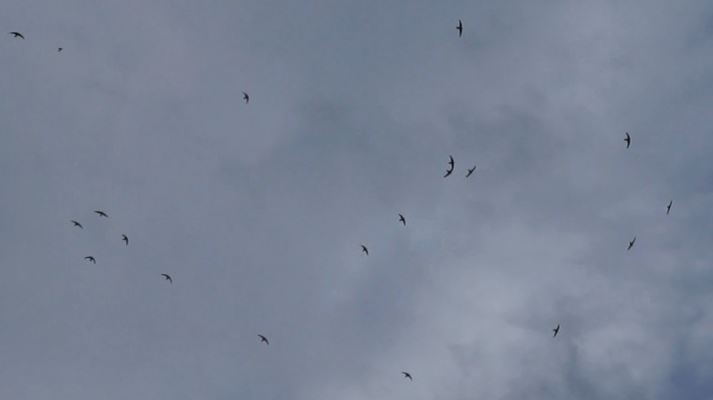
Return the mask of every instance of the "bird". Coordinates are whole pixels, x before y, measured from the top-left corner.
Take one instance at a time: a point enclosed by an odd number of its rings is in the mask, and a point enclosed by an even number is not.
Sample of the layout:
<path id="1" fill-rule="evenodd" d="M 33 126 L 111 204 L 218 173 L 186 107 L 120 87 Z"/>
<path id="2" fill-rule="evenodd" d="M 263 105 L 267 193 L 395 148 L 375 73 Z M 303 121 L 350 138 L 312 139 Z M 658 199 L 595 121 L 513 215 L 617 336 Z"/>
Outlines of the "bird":
<path id="1" fill-rule="evenodd" d="M 467 169 L 468 173 L 467 171 L 466 178 L 470 177 L 475 170 L 476 170 L 476 166 L 474 165 L 472 169 Z"/>
<path id="2" fill-rule="evenodd" d="M 459 18 L 459 23 L 457 27 L 456 28 L 459 32 L 459 37 L 462 37 L 463 29 L 463 25 L 461 20 Z"/>
<path id="3" fill-rule="evenodd" d="M 629 243 L 627 250 L 630 250 L 634 245 L 636 241 L 636 235 Z"/>
<path id="4" fill-rule="evenodd" d="M 400 372 L 404 375 L 404 377 L 412 381 L 413 379 L 410 373 L 409 373 L 405 371 Z"/>
<path id="5" fill-rule="evenodd" d="M 249 95 L 245 92 L 243 90 L 242 95 L 243 93 L 243 99 L 247 105 L 249 102 Z"/>
<path id="6" fill-rule="evenodd" d="M 62 47 L 58 47 L 57 53 L 58 52 L 60 52 L 64 49 Z"/>
<path id="7" fill-rule="evenodd" d="M 403 215 L 399 213 L 398 216 L 399 214 L 399 220 L 405 227 L 406 225 L 406 221 Z"/>
<path id="8" fill-rule="evenodd" d="M 256 335 L 260 338 L 261 343 L 266 343 L 264 344 L 269 345 L 269 340 L 264 336 L 260 334 Z"/>
<path id="9" fill-rule="evenodd" d="M 21 33 L 17 32 L 9 32 L 9 34 L 13 36 L 15 38 L 20 38 L 24 40 L 25 38 Z"/>
<path id="10" fill-rule="evenodd" d="M 553 337 L 556 337 L 560 329 L 560 325 L 558 324 L 556 328 L 552 329 L 553 333 L 554 331 Z"/>
<path id="11" fill-rule="evenodd" d="M 667 206 L 667 210 L 666 214 L 668 215 L 670 213 L 671 205 L 672 207 L 672 202 L 671 200 Z"/>
<path id="12" fill-rule="evenodd" d="M 454 170 L 454 160 L 452 156 L 449 156 L 449 161 L 450 169 L 447 170 L 445 176 L 444 174 L 444 178 L 449 176 L 450 175 L 451 175 Z"/>
<path id="13" fill-rule="evenodd" d="M 96 264 L 96 261 L 94 257 L 90 256 L 88 256 L 84 257 L 85 260 L 89 260 L 87 261 L 94 263 L 92 264 Z"/>
<path id="14" fill-rule="evenodd" d="M 624 141 L 626 142 L 626 148 L 628 149 L 630 147 L 631 141 L 630 133 L 626 132 L 626 137 Z"/>
<path id="15" fill-rule="evenodd" d="M 363 251 L 366 255 L 370 255 L 369 254 L 368 250 L 366 246 L 362 244 L 361 246 L 362 250 L 362 253 Z"/>
<path id="16" fill-rule="evenodd" d="M 170 281 L 168 282 L 172 284 L 172 277 L 170 275 L 163 273 L 160 275 L 163 276 L 165 280 Z"/>
<path id="17" fill-rule="evenodd" d="M 126 246 L 128 246 L 129 242 L 127 235 L 123 234 L 122 235 L 122 240 L 124 241 Z"/>
<path id="18" fill-rule="evenodd" d="M 83 229 L 83 226 L 78 221 L 72 220 L 71 221 L 73 225 L 73 226 L 78 227 L 81 229 Z"/>
<path id="19" fill-rule="evenodd" d="M 103 211 L 99 210 L 95 210 L 94 213 L 95 213 L 102 217 L 108 218 L 108 215 Z"/>

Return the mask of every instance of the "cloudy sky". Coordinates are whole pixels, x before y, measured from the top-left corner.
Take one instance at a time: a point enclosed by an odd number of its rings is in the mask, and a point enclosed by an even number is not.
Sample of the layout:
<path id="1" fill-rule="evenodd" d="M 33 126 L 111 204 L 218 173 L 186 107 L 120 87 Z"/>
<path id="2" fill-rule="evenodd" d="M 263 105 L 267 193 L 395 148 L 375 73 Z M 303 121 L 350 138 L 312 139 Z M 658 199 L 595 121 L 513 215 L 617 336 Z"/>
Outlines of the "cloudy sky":
<path id="1" fill-rule="evenodd" d="M 469 400 L 474 399 L 710 399 L 713 394 L 713 221 L 710 210 L 713 203 L 713 4 L 709 1 L 393 1 L 109 1 L 3 1 L 0 23 L 4 32 L 21 31 L 27 40 L 3 37 L 0 47 L 0 398 L 21 399 Z M 443 180 L 449 154 L 455 157 L 455 174 Z M 462 39 L 454 28 L 460 18 L 465 27 Z M 95 208 L 107 211 L 108 220 L 92 214 Z M 633 136 L 631 148 L 625 149 L 625 131 Z M 269 337 L 270 346 L 259 344 L 258 333 Z M 550 330 L 559 323 L 563 327 L 555 340 Z M 466 180 L 465 171 L 476 163 L 477 171 Z M 398 212 L 406 215 L 407 227 L 398 224 Z M 241 90 L 250 93 L 250 104 L 243 104 Z M 98 259 L 95 266 L 82 259 L 90 254 Z M 159 274 L 172 274 L 172 286 Z M 411 371 L 413 383 L 399 372 Z"/>

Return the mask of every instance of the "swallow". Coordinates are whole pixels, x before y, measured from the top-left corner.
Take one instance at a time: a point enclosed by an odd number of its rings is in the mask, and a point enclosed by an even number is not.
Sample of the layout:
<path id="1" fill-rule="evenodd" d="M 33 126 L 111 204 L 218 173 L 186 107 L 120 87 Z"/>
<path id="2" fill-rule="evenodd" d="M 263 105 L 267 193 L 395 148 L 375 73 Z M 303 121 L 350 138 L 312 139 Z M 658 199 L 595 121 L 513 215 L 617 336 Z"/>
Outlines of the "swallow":
<path id="1" fill-rule="evenodd" d="M 362 244 L 361 246 L 362 250 L 362 253 L 363 251 L 366 255 L 370 255 L 369 254 L 368 250 L 366 246 Z"/>
<path id="2" fill-rule="evenodd" d="M 266 343 L 264 344 L 269 345 L 269 340 L 264 336 L 260 334 L 256 335 L 260 338 L 261 343 Z"/>
<path id="3" fill-rule="evenodd" d="M 626 143 L 626 148 L 628 149 L 630 147 L 631 141 L 630 133 L 626 132 L 626 138 L 624 140 Z"/>
<path id="4" fill-rule="evenodd" d="M 164 279 L 168 281 L 172 284 L 172 277 L 170 275 L 163 273 L 160 275 L 165 278 Z"/>
<path id="5" fill-rule="evenodd" d="M 83 227 L 78 221 L 72 220 L 71 221 L 73 225 L 73 226 L 78 227 L 81 229 L 83 229 Z"/>
<path id="6" fill-rule="evenodd" d="M 446 173 L 443 178 L 447 177 L 453 173 L 454 169 L 454 160 L 452 156 L 449 156 L 449 163 L 448 163 L 450 167 L 446 172 Z"/>
<path id="7" fill-rule="evenodd" d="M 94 257 L 90 256 L 86 256 L 85 258 L 84 256 L 84 259 L 89 261 L 90 262 L 94 264 L 96 264 L 96 261 Z"/>
<path id="8" fill-rule="evenodd" d="M 558 324 L 556 328 L 552 329 L 553 333 L 554 331 L 553 337 L 556 337 L 560 329 L 560 325 Z"/>
<path id="9" fill-rule="evenodd" d="M 24 40 L 25 38 L 21 33 L 17 32 L 9 32 L 9 34 L 13 36 L 15 38 L 20 38 Z"/>
<path id="10" fill-rule="evenodd" d="M 103 211 L 99 210 L 95 210 L 94 213 L 95 213 L 102 217 L 108 218 L 108 215 Z"/>
<path id="11" fill-rule="evenodd" d="M 667 210 L 666 214 L 668 215 L 670 213 L 671 205 L 672 207 L 672 202 L 671 200 L 667 206 Z"/>
<path id="12" fill-rule="evenodd" d="M 122 240 L 124 241 L 126 246 L 128 246 L 129 242 L 127 235 L 123 234 L 122 235 Z"/>
<path id="13" fill-rule="evenodd" d="M 404 371 L 400 372 L 404 375 L 404 377 L 412 381 L 413 379 L 410 373 Z"/>
<path id="14" fill-rule="evenodd" d="M 459 23 L 457 27 L 455 28 L 457 29 L 459 33 L 459 37 L 462 37 L 463 29 L 463 25 L 461 20 L 459 18 Z"/>
<path id="15" fill-rule="evenodd" d="M 249 103 L 249 99 L 250 99 L 248 94 L 247 93 L 243 91 L 242 93 L 243 95 L 243 99 L 247 105 Z"/>
<path id="16" fill-rule="evenodd" d="M 636 235 L 629 243 L 627 250 L 630 250 L 634 245 L 636 241 Z"/>
<path id="17" fill-rule="evenodd" d="M 470 177 L 475 170 L 476 170 L 476 166 L 474 165 L 472 169 L 467 169 L 468 173 L 467 171 L 466 178 Z"/>
<path id="18" fill-rule="evenodd" d="M 399 214 L 399 220 L 405 227 L 406 225 L 406 221 L 403 215 L 399 213 L 398 216 Z"/>

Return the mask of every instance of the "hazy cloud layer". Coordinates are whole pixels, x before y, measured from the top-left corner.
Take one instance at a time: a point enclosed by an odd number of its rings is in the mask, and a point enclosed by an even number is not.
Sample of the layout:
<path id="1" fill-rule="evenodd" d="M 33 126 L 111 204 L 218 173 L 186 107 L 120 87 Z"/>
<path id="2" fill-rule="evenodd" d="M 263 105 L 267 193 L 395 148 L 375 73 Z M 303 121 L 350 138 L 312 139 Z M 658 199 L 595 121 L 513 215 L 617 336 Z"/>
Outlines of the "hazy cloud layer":
<path id="1" fill-rule="evenodd" d="M 0 39 L 0 140 L 0 397 L 26 399 L 452 399 L 710 399 L 713 368 L 713 254 L 711 230 L 713 127 L 713 4 L 707 1 L 493 2 L 243 2 L 133 1 L 99 4 L 77 1 L 4 2 L 0 22 L 5 32 L 21 31 L 27 39 Z M 456 158 L 456 172 L 443 180 L 449 154 Z M 629 151 L 623 141 L 625 130 L 634 137 Z M 466 28 L 460 40 L 455 27 L 459 18 Z M 106 220 L 91 213 L 95 208 L 109 212 Z M 270 347 L 259 343 L 258 332 L 270 338 Z M 466 181 L 465 171 L 476 163 L 477 171 Z M 250 105 L 243 104 L 241 90 L 251 94 Z M 84 230 L 71 227 L 70 218 L 82 222 Z M 97 258 L 96 266 L 82 260 L 88 254 Z M 634 235 L 638 238 L 631 252 L 625 248 Z M 172 286 L 159 274 L 172 274 Z M 563 326 L 554 340 L 550 329 Z M 399 375 L 411 371 L 413 383 Z"/>

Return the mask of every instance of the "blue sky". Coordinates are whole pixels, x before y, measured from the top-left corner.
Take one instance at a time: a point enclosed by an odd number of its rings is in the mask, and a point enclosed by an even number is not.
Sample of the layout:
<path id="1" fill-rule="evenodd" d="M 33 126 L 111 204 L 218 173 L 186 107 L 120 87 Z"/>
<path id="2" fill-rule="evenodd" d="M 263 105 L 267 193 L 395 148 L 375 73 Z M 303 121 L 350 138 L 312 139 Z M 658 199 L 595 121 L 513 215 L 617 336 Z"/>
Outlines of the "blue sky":
<path id="1" fill-rule="evenodd" d="M 0 39 L 0 139 L 0 356 L 0 398 L 67 399 L 428 399 L 710 399 L 713 280 L 710 217 L 713 138 L 713 3 L 693 1 L 568 2 L 307 2 L 246 1 L 4 2 L 0 24 L 6 32 L 21 31 L 27 39 Z M 443 180 L 449 154 L 455 157 L 455 174 Z M 625 149 L 624 131 L 632 133 L 631 149 Z M 260 344 L 257 333 L 270 337 L 270 347 Z M 109 212 L 106 220 L 91 213 L 95 208 Z M 171 273 L 173 285 L 162 280 L 160 273 Z M 96 266 L 82 260 L 88 254 L 97 258 Z M 251 94 L 250 104 L 243 104 L 241 91 Z M 463 175 L 476 163 L 477 171 L 468 179 Z M 84 230 L 73 228 L 70 219 L 81 221 Z M 462 18 L 463 38 L 454 29 Z M 554 340 L 550 329 L 563 326 Z M 413 383 L 399 372 L 410 371 Z"/>

